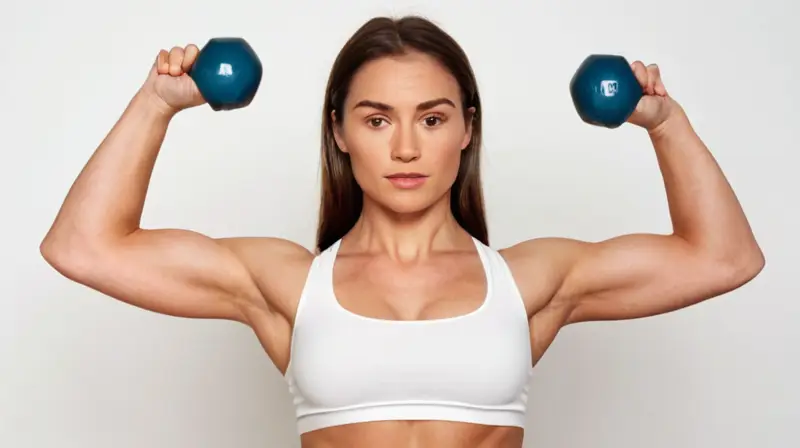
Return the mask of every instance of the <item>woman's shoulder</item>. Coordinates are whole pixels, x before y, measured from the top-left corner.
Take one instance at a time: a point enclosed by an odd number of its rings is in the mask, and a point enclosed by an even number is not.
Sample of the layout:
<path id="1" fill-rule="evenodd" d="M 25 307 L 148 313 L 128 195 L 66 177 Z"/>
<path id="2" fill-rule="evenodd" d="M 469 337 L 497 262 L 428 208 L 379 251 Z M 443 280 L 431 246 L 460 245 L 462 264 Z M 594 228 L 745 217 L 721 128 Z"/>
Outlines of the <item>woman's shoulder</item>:
<path id="1" fill-rule="evenodd" d="M 266 267 L 277 267 L 273 265 L 297 264 L 304 265 L 309 264 L 315 256 L 309 249 L 296 242 L 287 239 L 274 237 L 233 237 L 231 238 L 223 238 L 216 240 L 221 244 L 229 249 L 243 261 L 248 267 L 256 271 Z"/>

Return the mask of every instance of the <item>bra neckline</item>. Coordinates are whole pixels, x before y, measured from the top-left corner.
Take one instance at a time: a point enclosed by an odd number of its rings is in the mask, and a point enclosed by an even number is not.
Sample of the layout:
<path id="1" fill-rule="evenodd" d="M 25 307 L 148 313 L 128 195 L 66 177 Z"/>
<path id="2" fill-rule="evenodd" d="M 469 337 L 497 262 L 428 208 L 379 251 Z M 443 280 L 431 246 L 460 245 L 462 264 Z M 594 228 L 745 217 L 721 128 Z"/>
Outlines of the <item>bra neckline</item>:
<path id="1" fill-rule="evenodd" d="M 411 320 L 389 319 L 385 319 L 366 316 L 353 312 L 346 308 L 340 303 L 335 291 L 333 277 L 333 270 L 342 239 L 335 242 L 329 249 L 329 265 L 328 288 L 333 305 L 337 312 L 350 318 L 367 322 L 389 326 L 419 326 L 443 324 L 451 323 L 475 317 L 483 313 L 489 305 L 492 298 L 493 283 L 488 259 L 482 248 L 482 243 L 474 237 L 470 236 L 473 242 L 483 268 L 486 284 L 486 292 L 480 306 L 466 313 L 454 316 L 430 319 L 417 319 Z"/>

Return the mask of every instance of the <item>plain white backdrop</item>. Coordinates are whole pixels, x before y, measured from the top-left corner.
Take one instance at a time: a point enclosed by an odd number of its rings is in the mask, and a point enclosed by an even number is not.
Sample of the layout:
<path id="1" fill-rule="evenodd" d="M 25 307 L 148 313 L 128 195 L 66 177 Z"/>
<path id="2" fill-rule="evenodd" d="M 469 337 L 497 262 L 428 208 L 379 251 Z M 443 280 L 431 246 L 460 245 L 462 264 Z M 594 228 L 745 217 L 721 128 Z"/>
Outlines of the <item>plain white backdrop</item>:
<path id="1" fill-rule="evenodd" d="M 535 236 L 555 235 L 595 240 L 631 232 L 666 232 L 671 228 L 660 173 L 646 133 L 629 125 L 613 131 L 582 124 L 571 105 L 567 82 L 589 53 L 614 53 L 660 65 L 667 89 L 683 106 L 733 184 L 766 255 L 767 267 L 755 281 L 725 296 L 673 314 L 635 321 L 582 324 L 564 329 L 537 368 L 531 391 L 526 447 L 783 448 L 800 446 L 797 426 L 800 421 L 800 292 L 797 257 L 800 226 L 799 131 L 800 32 L 795 28 L 800 7 L 790 0 L 735 0 L 715 3 L 693 0 L 479 1 L 154 1 L 50 1 L 4 3 L 0 26 L 2 160 L 0 164 L 2 245 L 0 296 L 0 446 L 10 448 L 132 448 L 299 447 L 286 386 L 249 329 L 234 323 L 169 318 L 124 305 L 63 278 L 44 262 L 37 249 L 74 178 L 142 83 L 158 50 L 228 35 L 246 37 L 261 57 L 266 71 L 257 97 L 249 108 L 218 114 L 205 107 L 181 113 L 172 124 L 154 173 L 142 225 L 190 228 L 212 236 L 267 235 L 290 238 L 312 248 L 317 213 L 319 126 L 325 79 L 341 45 L 364 21 L 375 15 L 421 13 L 445 27 L 463 46 L 474 64 L 484 103 L 485 137 L 484 173 L 492 247 L 498 248 Z"/>

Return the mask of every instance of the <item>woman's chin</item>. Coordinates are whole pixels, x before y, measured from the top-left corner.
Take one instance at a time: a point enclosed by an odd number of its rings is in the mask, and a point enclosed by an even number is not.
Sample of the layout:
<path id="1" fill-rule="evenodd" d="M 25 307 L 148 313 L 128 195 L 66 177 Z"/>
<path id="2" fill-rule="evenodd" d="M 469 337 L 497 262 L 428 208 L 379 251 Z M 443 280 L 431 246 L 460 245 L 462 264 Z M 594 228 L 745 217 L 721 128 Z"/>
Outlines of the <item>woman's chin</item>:
<path id="1" fill-rule="evenodd" d="M 421 191 L 414 192 L 416 193 L 405 192 L 398 194 L 393 194 L 382 197 L 375 201 L 378 206 L 391 214 L 411 217 L 423 214 L 431 210 L 444 201 L 446 204 L 440 204 L 449 209 L 449 199 L 445 201 L 445 198 L 433 196 L 428 192 L 427 194 Z"/>

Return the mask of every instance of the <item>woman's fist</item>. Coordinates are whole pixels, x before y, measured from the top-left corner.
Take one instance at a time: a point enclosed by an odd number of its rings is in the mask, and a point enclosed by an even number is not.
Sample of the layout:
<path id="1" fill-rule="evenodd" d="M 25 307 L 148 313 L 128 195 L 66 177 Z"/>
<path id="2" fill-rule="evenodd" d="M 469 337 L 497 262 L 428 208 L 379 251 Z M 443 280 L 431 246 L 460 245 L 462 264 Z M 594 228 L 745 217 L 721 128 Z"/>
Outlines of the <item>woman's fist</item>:
<path id="1" fill-rule="evenodd" d="M 644 128 L 649 131 L 653 131 L 667 121 L 674 114 L 681 109 L 668 94 L 662 79 L 659 67 L 655 64 L 646 65 L 640 61 L 636 61 L 630 66 L 643 91 L 643 96 L 640 100 L 635 110 L 627 121 Z"/>
<path id="2" fill-rule="evenodd" d="M 195 83 L 188 74 L 199 53 L 199 49 L 194 43 L 184 47 L 173 47 L 170 51 L 160 50 L 143 88 L 147 94 L 151 94 L 165 106 L 170 112 L 175 113 L 185 109 L 206 103 Z"/>

